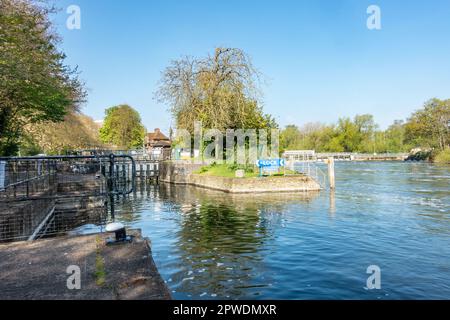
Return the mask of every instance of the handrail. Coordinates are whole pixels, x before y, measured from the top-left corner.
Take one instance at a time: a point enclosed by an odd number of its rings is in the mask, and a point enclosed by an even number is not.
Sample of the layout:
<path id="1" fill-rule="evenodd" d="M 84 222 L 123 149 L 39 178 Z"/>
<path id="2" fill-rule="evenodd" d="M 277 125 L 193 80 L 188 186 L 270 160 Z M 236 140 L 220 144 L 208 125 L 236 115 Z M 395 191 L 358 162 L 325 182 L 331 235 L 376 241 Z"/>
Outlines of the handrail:
<path id="1" fill-rule="evenodd" d="M 110 162 L 110 167 L 111 171 L 109 173 L 111 179 L 114 172 L 114 159 L 117 158 L 127 159 L 130 160 L 132 173 L 131 174 L 131 187 L 127 190 L 123 190 L 119 191 L 115 190 L 108 190 L 109 194 L 114 195 L 127 195 L 133 192 L 136 181 L 136 166 L 134 158 L 130 155 L 122 154 L 117 155 L 113 154 L 107 155 L 69 155 L 47 156 L 36 156 L 14 157 L 0 157 L 0 161 L 26 161 L 53 160 L 73 160 L 82 159 L 99 160 L 100 162 L 105 159 Z M 49 171 L 47 173 L 30 178 L 28 178 L 18 182 L 15 182 L 6 186 L 2 187 L 0 191 L 4 191 L 8 189 L 19 185 L 24 184 L 42 177 L 45 177 L 50 175 Z M 103 176 L 107 179 L 109 177 Z"/>

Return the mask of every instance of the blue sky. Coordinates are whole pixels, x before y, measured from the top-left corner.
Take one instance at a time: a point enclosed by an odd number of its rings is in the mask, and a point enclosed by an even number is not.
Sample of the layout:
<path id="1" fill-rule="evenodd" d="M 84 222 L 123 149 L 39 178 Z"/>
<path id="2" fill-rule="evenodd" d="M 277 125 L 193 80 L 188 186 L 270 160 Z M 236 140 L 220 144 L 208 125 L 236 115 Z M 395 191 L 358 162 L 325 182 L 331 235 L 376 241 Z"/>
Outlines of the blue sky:
<path id="1" fill-rule="evenodd" d="M 166 106 L 153 99 L 161 73 L 171 60 L 187 55 L 204 56 L 218 46 L 239 47 L 251 56 L 256 67 L 265 75 L 267 82 L 263 87 L 265 111 L 275 116 L 280 125 L 301 124 L 318 121 L 328 123 L 334 122 L 340 117 L 371 112 L 383 129 L 396 119 L 404 119 L 431 97 L 450 98 L 450 0 L 415 1 L 391 0 L 387 1 L 373 0 L 246 1 L 166 0 L 60 0 L 55 3 L 63 10 L 54 18 L 58 31 L 63 39 L 62 48 L 67 55 L 67 63 L 73 66 L 77 65 L 88 88 L 89 98 L 82 111 L 96 119 L 102 119 L 105 108 L 127 102 L 140 112 L 144 125 L 150 130 L 157 127 L 167 131 L 172 122 Z M 81 30 L 67 30 L 66 25 L 66 8 L 73 3 L 81 8 Z M 382 30 L 367 30 L 367 7 L 372 4 L 378 5 L 381 10 Z"/>

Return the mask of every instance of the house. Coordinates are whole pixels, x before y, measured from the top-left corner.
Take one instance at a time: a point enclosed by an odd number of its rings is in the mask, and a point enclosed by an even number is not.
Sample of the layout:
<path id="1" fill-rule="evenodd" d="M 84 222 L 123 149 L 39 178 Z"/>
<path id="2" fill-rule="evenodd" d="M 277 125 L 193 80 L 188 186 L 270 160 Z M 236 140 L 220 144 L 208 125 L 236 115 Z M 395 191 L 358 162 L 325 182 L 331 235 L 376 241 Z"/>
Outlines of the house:
<path id="1" fill-rule="evenodd" d="M 161 132 L 159 128 L 155 128 L 154 132 L 147 133 L 145 140 L 145 149 L 147 153 L 153 158 L 158 159 L 169 159 L 171 154 L 171 142 L 170 138 L 166 136 Z"/>

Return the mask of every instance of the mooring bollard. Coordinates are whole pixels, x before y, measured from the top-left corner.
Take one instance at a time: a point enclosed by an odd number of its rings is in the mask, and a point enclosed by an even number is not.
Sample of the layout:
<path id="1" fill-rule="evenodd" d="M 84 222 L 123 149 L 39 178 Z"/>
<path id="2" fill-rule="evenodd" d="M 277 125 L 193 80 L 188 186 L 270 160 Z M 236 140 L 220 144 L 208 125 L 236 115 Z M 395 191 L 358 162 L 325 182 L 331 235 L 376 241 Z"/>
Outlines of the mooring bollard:
<path id="1" fill-rule="evenodd" d="M 106 225 L 105 231 L 110 233 L 114 232 L 115 234 L 115 239 L 110 238 L 106 240 L 106 244 L 109 245 L 122 243 L 127 242 L 131 242 L 133 237 L 127 236 L 125 226 L 121 223 L 113 222 L 115 223 L 110 223 Z"/>
<path id="2" fill-rule="evenodd" d="M 328 165 L 328 172 L 330 189 L 334 190 L 335 188 L 335 170 L 334 161 L 334 157 L 329 157 L 327 161 Z"/>

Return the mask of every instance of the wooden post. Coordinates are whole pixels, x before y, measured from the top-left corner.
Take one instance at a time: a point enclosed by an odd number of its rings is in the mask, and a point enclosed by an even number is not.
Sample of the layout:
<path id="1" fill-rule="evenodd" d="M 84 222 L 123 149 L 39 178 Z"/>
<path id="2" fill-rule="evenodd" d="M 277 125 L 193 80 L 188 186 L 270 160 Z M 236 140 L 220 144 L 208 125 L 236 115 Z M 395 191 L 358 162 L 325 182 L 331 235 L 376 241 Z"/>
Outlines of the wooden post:
<path id="1" fill-rule="evenodd" d="M 334 157 L 329 157 L 327 163 L 328 161 L 328 171 L 330 188 L 332 190 L 336 189 L 335 188 L 335 174 L 334 161 Z"/>

